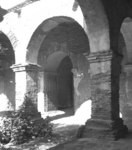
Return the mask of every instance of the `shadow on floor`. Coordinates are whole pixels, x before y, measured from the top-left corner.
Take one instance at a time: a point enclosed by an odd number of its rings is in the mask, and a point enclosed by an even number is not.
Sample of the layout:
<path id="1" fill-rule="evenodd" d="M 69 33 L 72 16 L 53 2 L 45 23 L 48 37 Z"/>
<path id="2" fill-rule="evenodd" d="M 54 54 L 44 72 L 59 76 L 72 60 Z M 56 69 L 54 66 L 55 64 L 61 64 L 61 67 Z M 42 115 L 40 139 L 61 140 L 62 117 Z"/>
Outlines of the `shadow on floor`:
<path id="1" fill-rule="evenodd" d="M 50 111 L 48 112 L 48 116 L 49 116 L 51 121 L 63 118 L 73 116 L 74 115 L 74 111 L 73 108 L 67 108 L 69 109 L 64 109 L 60 110 Z"/>
<path id="2" fill-rule="evenodd" d="M 75 150 L 73 149 L 78 150 L 83 150 L 81 149 L 86 150 L 131 150 L 132 148 L 132 130 L 129 130 L 129 131 L 128 135 L 124 138 L 120 139 L 116 141 L 111 141 L 103 139 L 104 140 L 96 139 L 88 139 L 84 138 L 78 139 L 74 139 L 71 141 L 61 144 L 58 145 L 54 147 L 48 149 L 51 150 Z"/>
<path id="3" fill-rule="evenodd" d="M 78 127 L 74 125 L 69 125 L 63 126 L 63 123 L 61 127 L 59 124 L 54 124 L 56 125 L 55 128 L 57 132 L 55 133 L 59 133 L 60 137 L 64 140 L 64 143 L 59 144 L 51 148 L 48 149 L 51 150 L 85 150 L 132 150 L 132 126 L 129 121 L 127 124 L 125 123 L 128 127 L 129 131 L 125 138 L 120 139 L 116 141 L 108 140 L 104 139 L 100 140 L 102 139 L 90 138 L 89 139 L 85 138 L 82 138 L 78 139 L 77 140 L 76 135 L 78 128 Z M 72 116 L 72 111 L 67 110 L 65 113 L 65 114 L 60 115 L 56 116 L 58 115 L 52 117 L 52 120 L 55 120 L 57 117 L 58 119 L 70 116 Z M 67 139 L 65 140 L 64 138 L 68 138 L 68 141 Z M 62 137 L 61 135 L 62 133 Z M 57 127 L 59 128 L 56 128 Z"/>

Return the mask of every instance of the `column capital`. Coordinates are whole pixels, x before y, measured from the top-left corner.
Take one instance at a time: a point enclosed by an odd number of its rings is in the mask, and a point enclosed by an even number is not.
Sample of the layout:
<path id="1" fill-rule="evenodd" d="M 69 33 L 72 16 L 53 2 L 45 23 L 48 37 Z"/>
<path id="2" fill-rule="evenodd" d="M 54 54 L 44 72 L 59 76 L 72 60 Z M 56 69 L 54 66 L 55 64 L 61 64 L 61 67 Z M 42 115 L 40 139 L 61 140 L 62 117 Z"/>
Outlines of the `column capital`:
<path id="1" fill-rule="evenodd" d="M 87 60 L 91 63 L 95 63 L 109 61 L 112 59 L 112 51 L 110 50 L 108 51 L 96 52 L 89 54 L 91 55 L 86 56 Z"/>
<path id="2" fill-rule="evenodd" d="M 39 65 L 35 64 L 15 64 L 10 67 L 14 72 L 30 71 L 40 71 L 41 69 L 41 67 Z"/>

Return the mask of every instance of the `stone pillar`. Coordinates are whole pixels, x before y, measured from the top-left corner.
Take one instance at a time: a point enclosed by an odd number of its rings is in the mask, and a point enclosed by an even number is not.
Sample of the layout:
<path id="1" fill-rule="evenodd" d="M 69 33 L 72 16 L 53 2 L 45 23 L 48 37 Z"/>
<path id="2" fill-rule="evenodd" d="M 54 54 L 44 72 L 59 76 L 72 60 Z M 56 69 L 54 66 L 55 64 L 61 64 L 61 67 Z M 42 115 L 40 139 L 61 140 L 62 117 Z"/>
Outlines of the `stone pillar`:
<path id="1" fill-rule="evenodd" d="M 114 61 L 116 60 L 114 59 L 113 61 L 113 55 L 111 51 L 104 51 L 106 52 L 91 53 L 87 58 L 90 64 L 91 84 L 91 88 L 92 108 L 92 112 L 91 119 L 89 119 L 86 123 L 79 136 L 81 137 L 94 138 L 117 139 L 124 136 L 127 131 L 127 127 L 123 125 L 123 120 L 119 118 L 119 99 L 117 99 L 119 94 L 119 90 L 118 86 L 119 82 L 118 81 L 118 76 L 116 82 L 112 79 L 116 76 L 115 72 L 113 75 L 113 71 L 115 71 L 115 67 L 113 70 L 114 65 L 116 65 L 112 63 L 118 63 Z"/>
<path id="2" fill-rule="evenodd" d="M 22 104 L 24 100 L 24 97 L 26 93 L 30 93 L 30 95 L 33 101 L 33 103 L 37 105 L 37 101 L 38 85 L 38 73 L 39 67 L 37 65 L 31 64 L 21 65 L 23 64 L 16 64 L 11 67 L 15 73 L 15 77 L 16 91 L 16 109 L 17 111 Z"/>
<path id="3" fill-rule="evenodd" d="M 126 99 L 126 103 L 123 105 L 125 105 L 124 108 L 124 118 L 126 122 L 127 123 L 132 125 L 132 64 L 127 64 L 129 65 L 125 65 L 124 70 L 126 74 L 126 81 L 125 85 Z"/>

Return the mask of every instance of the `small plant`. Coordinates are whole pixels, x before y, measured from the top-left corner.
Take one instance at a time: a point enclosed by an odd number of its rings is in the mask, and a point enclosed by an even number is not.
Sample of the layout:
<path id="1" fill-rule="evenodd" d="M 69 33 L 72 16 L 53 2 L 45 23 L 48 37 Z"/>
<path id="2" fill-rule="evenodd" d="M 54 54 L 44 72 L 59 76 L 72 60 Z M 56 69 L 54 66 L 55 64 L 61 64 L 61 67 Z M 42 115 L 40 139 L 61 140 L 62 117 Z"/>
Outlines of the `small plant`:
<path id="1" fill-rule="evenodd" d="M 36 107 L 33 103 L 31 99 L 27 96 L 25 96 L 25 99 L 23 104 L 19 110 L 20 111 L 14 112 L 13 111 L 9 118 L 8 116 L 2 118 L 1 120 L 0 129 L 0 142 L 5 144 L 6 143 L 12 142 L 16 144 L 20 144 L 28 141 L 37 137 L 43 137 L 47 138 L 51 136 L 52 136 L 52 125 L 50 122 L 49 118 L 43 119 L 38 112 Z"/>
<path id="2" fill-rule="evenodd" d="M 12 119 L 7 117 L 5 117 L 1 118 L 1 119 L 0 123 L 1 121 L 0 128 L 0 142 L 6 144 L 4 143 L 8 143 L 11 139 L 12 124 Z"/>

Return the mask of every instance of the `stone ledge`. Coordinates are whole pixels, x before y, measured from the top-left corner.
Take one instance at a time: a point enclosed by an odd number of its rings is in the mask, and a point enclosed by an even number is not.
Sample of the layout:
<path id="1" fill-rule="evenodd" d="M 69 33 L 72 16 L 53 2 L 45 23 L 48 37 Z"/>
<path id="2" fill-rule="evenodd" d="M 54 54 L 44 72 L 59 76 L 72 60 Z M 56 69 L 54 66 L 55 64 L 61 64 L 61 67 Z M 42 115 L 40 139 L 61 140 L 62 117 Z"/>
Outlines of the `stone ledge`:
<path id="1" fill-rule="evenodd" d="M 35 64 L 15 64 L 10 67 L 14 72 L 30 71 L 40 71 L 41 69 L 39 65 Z"/>
<path id="2" fill-rule="evenodd" d="M 108 51 L 96 52 L 92 53 L 88 56 L 86 56 L 86 57 L 90 63 L 95 63 L 109 61 L 112 59 L 112 51 L 110 50 Z"/>

